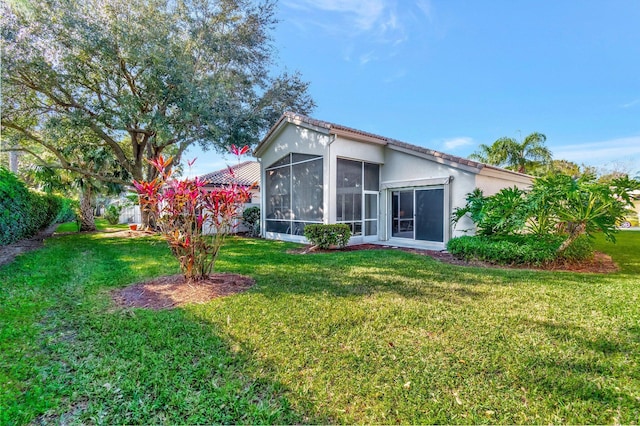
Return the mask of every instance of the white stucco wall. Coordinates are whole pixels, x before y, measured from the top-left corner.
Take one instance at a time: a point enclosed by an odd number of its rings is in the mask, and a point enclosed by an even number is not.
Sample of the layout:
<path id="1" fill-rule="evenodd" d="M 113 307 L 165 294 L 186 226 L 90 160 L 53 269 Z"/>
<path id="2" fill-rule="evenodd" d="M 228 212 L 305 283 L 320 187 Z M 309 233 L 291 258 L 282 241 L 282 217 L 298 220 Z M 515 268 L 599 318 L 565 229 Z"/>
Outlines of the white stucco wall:
<path id="1" fill-rule="evenodd" d="M 291 152 L 298 153 L 316 155 L 326 155 L 326 151 L 332 137 L 331 136 L 308 128 L 287 124 L 277 136 L 272 140 L 270 144 L 263 148 L 260 159 L 262 171 L 269 166 Z"/>
<path id="2" fill-rule="evenodd" d="M 382 170 L 381 184 L 398 188 L 406 188 L 426 185 L 424 181 L 450 178 L 448 185 L 448 197 L 449 201 L 448 212 L 449 217 L 455 208 L 462 207 L 466 204 L 466 195 L 474 189 L 476 184 L 476 175 L 470 171 L 454 167 L 393 149 L 387 148 L 385 152 L 386 163 Z M 472 228 L 473 224 L 469 218 L 463 218 L 454 229 L 452 226 L 449 230 L 451 238 L 464 235 L 464 230 Z M 390 220 L 388 216 L 389 207 L 388 191 L 382 191 L 381 206 L 381 221 L 387 229 Z M 384 235 L 385 239 L 388 239 L 388 235 Z"/>
<path id="3" fill-rule="evenodd" d="M 521 189 L 530 189 L 533 179 L 525 175 L 513 174 L 505 171 L 501 171 L 489 168 L 484 168 L 476 177 L 476 181 L 475 186 L 483 191 L 484 196 L 491 196 L 498 192 L 503 188 L 516 186 Z"/>

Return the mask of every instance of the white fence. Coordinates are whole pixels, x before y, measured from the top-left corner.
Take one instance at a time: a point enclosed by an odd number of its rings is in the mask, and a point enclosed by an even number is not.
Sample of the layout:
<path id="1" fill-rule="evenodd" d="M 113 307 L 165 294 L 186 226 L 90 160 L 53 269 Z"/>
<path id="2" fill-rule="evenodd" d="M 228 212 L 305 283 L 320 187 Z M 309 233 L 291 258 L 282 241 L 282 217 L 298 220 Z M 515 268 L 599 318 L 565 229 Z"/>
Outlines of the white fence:
<path id="1" fill-rule="evenodd" d="M 142 223 L 140 207 L 137 205 L 132 206 L 125 206 L 122 210 L 120 214 L 119 221 L 120 224 L 127 223 L 129 224 L 134 223 Z"/>

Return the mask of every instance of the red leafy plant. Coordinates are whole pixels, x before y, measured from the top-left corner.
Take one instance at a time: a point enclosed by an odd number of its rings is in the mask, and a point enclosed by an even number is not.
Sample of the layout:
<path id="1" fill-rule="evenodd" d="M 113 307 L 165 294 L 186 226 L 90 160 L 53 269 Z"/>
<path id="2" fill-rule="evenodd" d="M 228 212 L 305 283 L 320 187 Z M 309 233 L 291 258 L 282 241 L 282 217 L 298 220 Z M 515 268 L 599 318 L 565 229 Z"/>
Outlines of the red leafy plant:
<path id="1" fill-rule="evenodd" d="M 243 205 L 251 198 L 250 190 L 257 185 L 247 186 L 238 184 L 235 179 L 233 168 L 228 167 L 230 181 L 212 189 L 204 189 L 207 182 L 197 177 L 180 179 L 172 178 L 171 159 L 166 160 L 161 156 L 149 162 L 159 173 L 158 177 L 150 182 L 132 182 L 139 195 L 141 209 L 149 213 L 151 219 L 167 241 L 174 256 L 179 260 L 182 273 L 190 283 L 208 278 L 213 270 L 217 256 L 227 235 L 234 230 Z M 231 152 L 239 157 L 248 151 L 248 147 L 238 148 L 232 145 Z M 204 234 L 203 230 L 207 231 L 208 236 Z"/>

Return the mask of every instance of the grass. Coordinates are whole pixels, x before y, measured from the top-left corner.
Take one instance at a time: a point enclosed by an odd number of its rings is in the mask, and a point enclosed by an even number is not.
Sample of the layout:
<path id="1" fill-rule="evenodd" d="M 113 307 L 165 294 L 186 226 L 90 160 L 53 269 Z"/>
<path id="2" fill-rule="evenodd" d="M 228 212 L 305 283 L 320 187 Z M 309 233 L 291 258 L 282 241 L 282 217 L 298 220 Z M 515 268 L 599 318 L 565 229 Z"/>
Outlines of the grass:
<path id="1" fill-rule="evenodd" d="M 95 222 L 97 230 L 102 231 L 113 229 L 127 229 L 128 225 L 124 224 L 112 225 L 108 223 L 105 219 L 100 218 L 96 218 Z M 78 224 L 75 222 L 69 222 L 58 225 L 55 232 L 61 233 L 78 232 Z"/>
<path id="2" fill-rule="evenodd" d="M 229 239 L 216 266 L 221 271 L 251 275 L 258 283 L 250 292 L 172 311 L 116 308 L 108 292 L 148 278 L 178 272 L 177 264 L 162 241 L 154 237 L 135 239 L 114 238 L 106 234 L 72 234 L 49 239 L 42 250 L 28 253 L 0 269 L 0 423 L 386 423 L 638 423 L 640 411 L 640 232 L 620 232 L 616 246 L 597 240 L 598 248 L 612 255 L 622 268 L 619 273 L 608 275 L 469 268 L 441 264 L 426 257 L 393 250 L 300 255 L 285 252 L 296 245 L 263 240 Z"/>

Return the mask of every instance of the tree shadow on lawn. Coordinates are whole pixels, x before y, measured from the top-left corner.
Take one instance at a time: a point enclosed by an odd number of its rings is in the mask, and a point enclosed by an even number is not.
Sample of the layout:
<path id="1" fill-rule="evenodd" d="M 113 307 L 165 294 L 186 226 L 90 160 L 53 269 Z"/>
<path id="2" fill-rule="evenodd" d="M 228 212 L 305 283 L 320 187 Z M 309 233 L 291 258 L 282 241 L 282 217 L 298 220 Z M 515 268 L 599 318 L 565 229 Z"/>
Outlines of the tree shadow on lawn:
<path id="1" fill-rule="evenodd" d="M 228 247 L 224 247 L 217 267 L 231 272 L 248 274 L 254 277 L 265 296 L 276 297 L 281 293 L 307 294 L 323 293 L 341 297 L 366 296 L 381 292 L 395 293 L 400 296 L 410 298 L 444 298 L 453 301 L 461 302 L 465 300 L 483 298 L 490 287 L 547 286 L 571 286 L 597 283 L 620 276 L 514 269 L 504 269 L 449 265 L 425 256 L 393 250 L 370 250 L 328 253 L 318 253 L 306 255 L 286 253 L 290 245 L 271 241 L 271 247 L 267 246 L 264 240 L 249 243 L 258 247 L 263 244 L 260 250 L 244 250 L 244 241 L 240 240 L 238 244 Z"/>
<path id="2" fill-rule="evenodd" d="M 95 330 L 79 329 L 73 342 L 61 342 L 48 349 L 57 354 L 67 354 L 60 362 L 72 369 L 70 389 L 65 393 L 74 395 L 73 400 L 66 400 L 67 406 L 48 413 L 43 418 L 52 420 L 56 418 L 84 422 L 129 423 L 264 424 L 282 424 L 314 421 L 292 411 L 291 404 L 285 396 L 287 388 L 248 367 L 253 363 L 251 354 L 232 342 L 213 324 L 204 322 L 184 310 L 152 311 L 141 309 L 124 309 L 99 314 L 87 321 Z M 78 402 L 82 403 L 83 409 L 74 413 L 75 419 L 69 418 Z"/>
<path id="3" fill-rule="evenodd" d="M 17 389 L 8 389 L 17 396 L 2 417 L 26 422 L 101 423 L 241 423 L 264 424 L 318 423 L 325 419 L 312 419 L 294 411 L 286 396 L 287 388 L 251 366 L 253 354 L 238 346 L 223 331 L 183 310 L 157 311 L 115 308 L 111 301 L 111 290 L 155 276 L 176 272 L 177 264 L 165 249 L 152 256 L 157 247 L 124 239 L 102 239 L 96 246 L 95 235 L 53 238 L 44 249 L 26 254 L 2 271 L 8 278 L 7 305 L 28 303 L 28 298 L 38 299 L 43 307 L 30 313 L 30 326 L 20 317 L 7 316 L 7 327 L 29 327 L 36 341 L 27 331 L 15 337 L 12 352 L 1 354 L 2 361 L 27 358 L 29 377 L 16 377 Z M 29 338 L 29 345 L 19 340 Z"/>
<path id="4" fill-rule="evenodd" d="M 638 394 L 634 395 L 628 391 L 640 385 L 640 372 L 634 359 L 640 351 L 640 327 L 626 327 L 616 334 L 609 330 L 604 334 L 595 332 L 579 325 L 562 322 L 529 320 L 524 322 L 531 329 L 540 329 L 552 339 L 550 350 L 531 352 L 533 355 L 526 357 L 524 361 L 522 371 L 525 376 L 529 376 L 527 382 L 534 383 L 544 395 L 551 393 L 557 396 L 556 400 L 558 409 L 574 404 L 579 400 L 589 404 L 599 404 L 603 410 L 609 410 L 616 423 L 634 423 L 640 416 L 640 400 Z M 566 342 L 570 342 L 576 349 L 564 348 Z M 569 417 L 562 420 L 571 423 L 576 421 Z M 577 421 L 584 422 L 584 418 Z M 620 365 L 626 365 L 626 369 Z"/>

